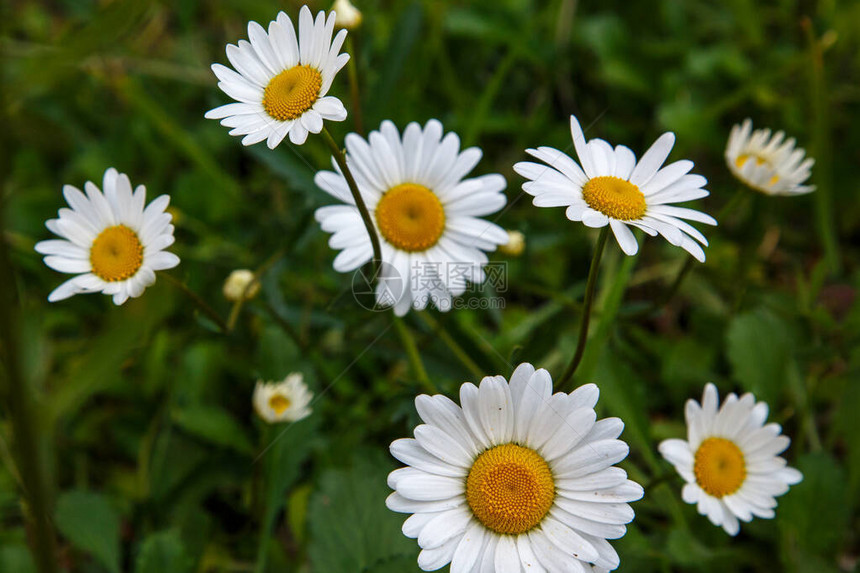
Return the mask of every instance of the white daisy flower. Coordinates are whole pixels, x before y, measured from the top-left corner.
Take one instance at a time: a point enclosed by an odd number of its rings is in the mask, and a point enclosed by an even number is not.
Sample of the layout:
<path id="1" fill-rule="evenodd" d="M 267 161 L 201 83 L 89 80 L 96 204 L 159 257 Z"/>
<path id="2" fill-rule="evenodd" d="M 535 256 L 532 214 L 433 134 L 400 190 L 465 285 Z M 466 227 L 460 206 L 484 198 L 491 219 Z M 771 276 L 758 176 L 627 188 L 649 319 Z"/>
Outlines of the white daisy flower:
<path id="1" fill-rule="evenodd" d="M 265 382 L 258 380 L 256 384 L 253 396 L 254 409 L 261 418 L 268 423 L 292 422 L 300 420 L 310 415 L 311 411 L 309 407 L 313 394 L 304 383 L 302 373 L 291 373 L 282 382 Z"/>
<path id="2" fill-rule="evenodd" d="M 268 33 L 256 22 L 248 22 L 248 34 L 250 41 L 240 40 L 237 45 L 227 44 L 226 54 L 236 71 L 215 63 L 211 68 L 219 80 L 220 89 L 238 102 L 224 105 L 207 112 L 205 118 L 221 120 L 221 124 L 231 128 L 230 135 L 243 135 L 242 143 L 247 146 L 265 140 L 269 148 L 274 149 L 288 133 L 293 144 L 304 144 L 309 133 L 320 133 L 324 120 L 343 121 L 348 115 L 339 98 L 326 95 L 336 74 L 349 60 L 349 54 L 338 54 L 348 32 L 342 30 L 332 39 L 335 23 L 335 13 L 319 12 L 314 20 L 308 7 L 302 6 L 299 16 L 299 32 L 297 38 L 291 19 L 282 11 L 275 20 L 269 24 Z"/>
<path id="3" fill-rule="evenodd" d="M 609 225 L 623 251 L 628 255 L 637 254 L 638 245 L 630 227 L 637 227 L 652 236 L 660 234 L 672 244 L 683 248 L 700 261 L 705 261 L 705 253 L 698 243 L 707 246 L 708 242 L 700 232 L 682 219 L 687 219 L 715 226 L 717 222 L 710 216 L 692 209 L 679 207 L 672 204 L 706 197 L 710 193 L 702 188 L 708 181 L 702 176 L 688 174 L 695 164 L 688 160 L 681 160 L 662 167 L 674 144 L 675 136 L 671 132 L 661 135 L 638 162 L 630 149 L 621 145 L 614 147 L 600 138 L 587 141 L 575 116 L 571 116 L 570 121 L 573 142 L 580 164 L 559 150 L 549 147 L 526 150 L 529 154 L 550 166 L 528 162 L 516 163 L 514 170 L 530 181 L 523 184 L 523 189 L 532 196 L 534 205 L 541 207 L 565 206 L 568 219 L 581 222 L 588 227 L 599 228 Z"/>
<path id="4" fill-rule="evenodd" d="M 129 298 L 139 297 L 146 288 L 155 282 L 155 271 L 176 267 L 180 261 L 176 255 L 163 250 L 174 243 L 172 216 L 165 212 L 170 197 L 162 194 L 145 207 L 146 188 L 140 184 L 133 192 L 129 178 L 110 167 L 104 174 L 103 194 L 94 183 L 88 181 L 85 185 L 86 195 L 71 185 L 64 185 L 63 193 L 71 209 L 63 208 L 58 211 L 59 218 L 46 221 L 47 228 L 62 239 L 41 241 L 35 245 L 35 250 L 44 255 L 44 263 L 56 271 L 77 274 L 49 294 L 48 301 L 55 302 L 81 293 L 100 292 L 113 296 L 113 302 L 120 306 Z"/>
<path id="5" fill-rule="evenodd" d="M 771 136 L 771 129 L 761 129 L 752 131 L 752 122 L 748 117 L 742 124 L 733 126 L 725 152 L 726 162 L 732 173 L 741 181 L 750 187 L 768 195 L 795 195 L 808 193 L 815 190 L 815 185 L 802 185 L 810 176 L 814 158 L 805 158 L 805 149 L 795 147 L 797 141 L 793 138 L 785 139 L 785 134 L 782 130 Z"/>
<path id="6" fill-rule="evenodd" d="M 355 134 L 349 134 L 345 139 L 347 160 L 380 238 L 382 266 L 376 292 L 377 303 L 382 306 L 393 306 L 395 314 L 402 317 L 411 307 L 421 311 L 431 301 L 443 312 L 451 308 L 451 298 L 465 293 L 467 282 L 480 283 L 485 280 L 484 265 L 489 261 L 484 251 L 492 251 L 509 240 L 505 230 L 478 217 L 496 212 L 505 205 L 505 179 L 498 173 L 463 179 L 480 161 L 483 152 L 475 146 L 461 151 L 459 137 L 451 132 L 443 137 L 442 123 L 431 119 L 423 129 L 414 121 L 407 126 L 402 137 L 392 122 L 384 120 L 379 131 L 371 132 L 367 141 Z M 329 241 L 330 248 L 342 249 L 333 262 L 337 272 L 352 272 L 372 258 L 372 248 L 369 236 L 344 178 L 335 163 L 336 172 L 321 171 L 314 176 L 317 186 L 348 205 L 323 206 L 314 213 L 323 230 L 333 234 Z"/>
<path id="7" fill-rule="evenodd" d="M 660 443 L 659 451 L 674 467 L 687 483 L 682 490 L 682 499 L 689 504 L 696 503 L 698 512 L 733 536 L 739 532 L 739 519 L 749 523 L 753 517 L 774 518 L 775 498 L 787 492 L 790 486 L 801 482 L 802 474 L 797 470 L 787 466 L 786 460 L 778 455 L 790 445 L 790 439 L 782 434 L 780 425 L 773 423 L 764 425 L 769 410 L 765 402 L 756 402 L 753 394 L 747 393 L 739 398 L 732 392 L 719 407 L 717 388 L 709 383 L 705 388 L 701 405 L 693 399 L 687 400 L 685 412 L 688 431 L 688 440 L 670 439 Z"/>
<path id="8" fill-rule="evenodd" d="M 461 407 L 443 395 L 419 395 L 414 402 L 424 423 L 415 428 L 413 438 L 395 440 L 389 447 L 393 456 L 408 466 L 390 473 L 387 484 L 396 491 L 385 500 L 390 510 L 412 514 L 403 524 L 403 534 L 416 539 L 422 549 L 417 561 L 422 570 L 432 571 L 451 563 L 451 573 L 478 571 L 519 572 L 561 572 L 606 571 L 619 567 L 619 556 L 607 540 L 621 538 L 635 515 L 628 502 L 642 498 L 644 488 L 628 479 L 625 471 L 612 465 L 626 458 L 630 448 L 618 438 L 624 427 L 619 418 L 596 419 L 594 408 L 599 392 L 595 384 L 586 384 L 569 394 L 553 393 L 550 373 L 524 362 L 514 371 L 509 384 L 502 376 L 484 377 L 479 387 L 467 382 L 460 387 Z"/>

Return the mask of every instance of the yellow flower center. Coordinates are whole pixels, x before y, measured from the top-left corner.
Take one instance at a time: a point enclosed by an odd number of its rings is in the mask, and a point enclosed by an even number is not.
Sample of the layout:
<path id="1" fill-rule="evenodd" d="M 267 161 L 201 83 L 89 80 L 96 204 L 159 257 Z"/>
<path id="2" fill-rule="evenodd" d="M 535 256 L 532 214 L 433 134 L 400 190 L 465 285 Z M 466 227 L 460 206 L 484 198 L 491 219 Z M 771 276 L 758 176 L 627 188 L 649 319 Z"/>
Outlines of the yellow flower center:
<path id="1" fill-rule="evenodd" d="M 285 396 L 281 394 L 274 394 L 269 398 L 268 403 L 269 407 L 278 415 L 282 414 L 291 404 L 290 399 Z"/>
<path id="2" fill-rule="evenodd" d="M 698 484 L 705 492 L 714 497 L 720 498 L 733 493 L 739 489 L 745 480 L 746 474 L 745 462 L 743 454 L 736 444 L 727 439 L 711 437 L 704 440 L 696 451 L 694 459 L 694 472 Z"/>
<path id="3" fill-rule="evenodd" d="M 755 160 L 757 167 L 766 164 L 769 168 L 773 169 L 773 165 L 771 164 L 770 160 L 762 156 L 755 154 L 740 154 L 735 160 L 735 164 L 738 169 L 741 169 L 746 163 L 751 158 Z M 774 174 L 768 181 L 768 185 L 773 185 L 779 181 L 780 179 L 778 175 Z"/>
<path id="4" fill-rule="evenodd" d="M 768 160 L 761 156 L 754 154 L 741 154 L 736 158 L 735 163 L 739 169 L 743 167 L 749 159 L 753 158 L 758 166 L 763 165 L 761 164 L 769 163 Z"/>
<path id="5" fill-rule="evenodd" d="M 413 183 L 403 183 L 388 190 L 379 201 L 375 210 L 375 214 L 380 232 L 387 242 L 401 250 L 409 252 L 424 251 L 436 244 L 443 233 L 445 226 L 445 211 L 439 199 L 429 188 Z"/>
<path id="6" fill-rule="evenodd" d="M 502 534 L 521 534 L 538 525 L 552 506 L 555 495 L 554 480 L 549 467 L 544 459 L 532 449 L 510 443 L 491 448 L 478 456 L 468 474 L 466 486 L 466 499 L 475 517 L 489 529 Z"/>
<path id="7" fill-rule="evenodd" d="M 95 239 L 90 250 L 90 261 L 93 273 L 104 281 L 113 282 L 125 280 L 135 275 L 142 265 L 144 248 L 135 232 L 124 225 L 118 225 L 104 229 Z"/>
<path id="8" fill-rule="evenodd" d="M 322 83 L 322 77 L 319 71 L 308 65 L 298 65 L 280 73 L 271 80 L 265 89 L 262 104 L 265 111 L 272 117 L 281 121 L 293 120 L 298 118 L 305 112 L 312 107 L 318 98 Z"/>
<path id="9" fill-rule="evenodd" d="M 583 198 L 591 208 L 614 219 L 626 221 L 639 219 L 645 214 L 647 206 L 644 195 L 637 186 L 623 179 L 613 176 L 601 176 L 590 179 L 582 189 Z"/>

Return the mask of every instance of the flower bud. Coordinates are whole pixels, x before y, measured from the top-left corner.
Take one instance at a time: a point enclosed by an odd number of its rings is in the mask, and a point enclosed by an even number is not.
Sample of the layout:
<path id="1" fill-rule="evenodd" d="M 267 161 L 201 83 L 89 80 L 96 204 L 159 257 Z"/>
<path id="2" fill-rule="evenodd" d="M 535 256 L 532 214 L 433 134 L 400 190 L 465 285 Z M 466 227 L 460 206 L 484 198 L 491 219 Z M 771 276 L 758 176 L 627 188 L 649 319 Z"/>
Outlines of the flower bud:
<path id="1" fill-rule="evenodd" d="M 515 257 L 519 256 L 523 253 L 525 246 L 525 238 L 522 232 L 514 230 L 509 230 L 508 233 L 509 240 L 507 244 L 498 246 L 499 253 Z"/>
<path id="2" fill-rule="evenodd" d="M 353 30 L 358 28 L 362 22 L 362 13 L 348 0 L 336 0 L 332 8 L 335 13 L 335 23 L 338 28 L 344 28 L 348 30 Z"/>
<path id="3" fill-rule="evenodd" d="M 260 284 L 256 279 L 253 272 L 247 269 L 239 269 L 233 271 L 225 281 L 223 287 L 223 294 L 226 299 L 232 302 L 235 302 L 243 298 L 247 300 L 254 298 L 258 293 L 260 289 Z"/>

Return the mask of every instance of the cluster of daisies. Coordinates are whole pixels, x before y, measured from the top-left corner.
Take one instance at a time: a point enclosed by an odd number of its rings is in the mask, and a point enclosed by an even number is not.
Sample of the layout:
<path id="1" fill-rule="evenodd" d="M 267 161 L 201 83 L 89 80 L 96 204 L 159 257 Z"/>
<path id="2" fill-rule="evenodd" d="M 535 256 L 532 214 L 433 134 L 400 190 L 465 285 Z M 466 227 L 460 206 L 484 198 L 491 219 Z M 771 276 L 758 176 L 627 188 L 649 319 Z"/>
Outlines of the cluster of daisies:
<path id="1" fill-rule="evenodd" d="M 608 540 L 622 537 L 635 514 L 628 503 L 641 499 L 645 490 L 616 465 L 628 455 L 621 419 L 595 417 L 598 387 L 590 383 L 569 393 L 556 392 L 548 371 L 522 363 L 509 380 L 497 375 L 461 385 L 459 405 L 445 396 L 418 396 L 414 403 L 424 423 L 415 428 L 413 437 L 392 442 L 391 454 L 407 466 L 390 473 L 388 508 L 411 515 L 402 526 L 404 534 L 418 540 L 420 568 L 433 571 L 450 563 L 451 571 L 548 572 L 605 571 L 619 567 L 619 557 Z M 434 305 L 442 311 L 471 284 L 483 283 L 488 253 L 517 241 L 490 218 L 507 204 L 503 175 L 469 176 L 483 157 L 479 147 L 462 148 L 459 137 L 433 119 L 424 124 L 410 123 L 401 130 L 387 119 L 367 137 L 352 133 L 345 137 L 345 152 L 332 158 L 333 171 L 318 171 L 314 183 L 339 202 L 317 209 L 315 216 L 334 251 L 333 269 L 350 273 L 372 261 L 381 268 L 375 283 L 377 303 L 399 316 Z M 676 204 L 707 197 L 706 180 L 688 159 L 665 164 L 676 140 L 672 133 L 662 134 L 638 160 L 630 148 L 586 137 L 577 117 L 569 117 L 575 159 L 563 151 L 543 146 L 525 151 L 539 162 L 519 162 L 512 168 L 528 181 L 522 185 L 537 207 L 564 207 L 567 219 L 594 228 L 609 227 L 624 254 L 635 255 L 639 247 L 633 229 L 661 237 L 703 262 L 708 239 L 690 222 L 716 226 L 717 221 L 705 213 Z M 340 51 L 348 31 L 336 32 L 336 12 L 312 14 L 305 5 L 299 13 L 298 26 L 282 11 L 267 29 L 252 21 L 247 38 L 225 48 L 231 67 L 213 64 L 220 89 L 235 101 L 206 112 L 249 145 L 264 141 L 272 150 L 288 138 L 296 146 L 348 116 L 342 101 L 327 92 L 350 56 Z M 102 189 L 87 181 L 83 192 L 67 184 L 62 191 L 69 206 L 45 224 L 59 239 L 40 241 L 35 247 L 50 268 L 75 275 L 48 295 L 51 302 L 88 292 L 109 293 L 117 306 L 140 294 L 155 281 L 155 272 L 175 267 L 181 261 L 166 249 L 175 241 L 166 194 L 147 204 L 145 187 L 133 188 L 127 176 L 110 167 L 104 174 Z M 707 385 L 701 403 L 690 399 L 686 406 L 687 440 L 665 440 L 658 449 L 686 482 L 681 497 L 733 536 L 739 532 L 739 522 L 774 516 L 775 499 L 803 477 L 779 455 L 790 444 L 778 424 L 765 424 L 769 407 L 752 396 L 730 394 L 720 406 L 715 386 Z M 732 130 L 724 157 L 733 174 L 750 187 L 770 195 L 795 195 L 815 189 L 806 183 L 813 161 L 782 132 L 756 131 L 748 119 Z M 253 397 L 254 409 L 267 422 L 293 422 L 310 414 L 311 393 L 296 372 L 280 383 L 258 381 Z M 224 286 L 225 296 L 234 302 L 253 297 L 260 288 L 253 272 L 241 269 Z"/>

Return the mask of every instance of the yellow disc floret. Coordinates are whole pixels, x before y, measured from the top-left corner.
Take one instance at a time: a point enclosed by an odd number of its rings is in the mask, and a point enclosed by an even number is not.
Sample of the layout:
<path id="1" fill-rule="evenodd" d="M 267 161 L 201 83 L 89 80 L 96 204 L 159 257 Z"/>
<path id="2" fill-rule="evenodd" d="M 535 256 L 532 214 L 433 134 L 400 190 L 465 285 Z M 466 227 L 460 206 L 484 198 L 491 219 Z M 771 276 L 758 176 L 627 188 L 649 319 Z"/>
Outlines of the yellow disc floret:
<path id="1" fill-rule="evenodd" d="M 644 195 L 637 186 L 623 179 L 613 176 L 601 176 L 590 179 L 582 189 L 583 200 L 593 209 L 614 219 L 623 221 L 640 219 L 645 213 L 647 207 Z"/>
<path id="2" fill-rule="evenodd" d="M 759 166 L 770 162 L 765 158 L 755 154 L 741 154 L 736 158 L 735 163 L 736 167 L 740 169 L 744 166 L 749 159 L 753 158 L 755 161 L 757 166 Z"/>
<path id="3" fill-rule="evenodd" d="M 90 261 L 93 273 L 104 281 L 111 282 L 121 281 L 134 276 L 142 265 L 144 248 L 135 232 L 124 225 L 118 225 L 104 229 L 95 239 L 90 250 Z"/>
<path id="4" fill-rule="evenodd" d="M 491 448 L 478 456 L 468 474 L 466 486 L 466 499 L 476 518 L 489 529 L 502 534 L 521 534 L 538 525 L 552 506 L 555 495 L 554 479 L 547 463 L 537 452 L 529 448 L 510 443 Z"/>
<path id="5" fill-rule="evenodd" d="M 379 231 L 388 243 L 401 250 L 409 252 L 425 251 L 436 244 L 442 235 L 445 227 L 445 211 L 437 195 L 425 186 L 412 183 L 404 183 L 389 189 L 378 202 L 375 213 Z"/>
<path id="6" fill-rule="evenodd" d="M 295 120 L 311 108 L 318 98 L 322 83 L 322 77 L 319 71 L 311 66 L 303 65 L 298 65 L 283 71 L 271 79 L 264 91 L 262 105 L 268 115 L 280 121 Z"/>
<path id="7" fill-rule="evenodd" d="M 286 410 L 288 409 L 291 404 L 290 399 L 285 396 L 281 394 L 274 394 L 269 398 L 268 403 L 270 408 L 278 415 L 282 414 Z"/>
<path id="8" fill-rule="evenodd" d="M 719 498 L 733 493 L 740 488 L 746 478 L 746 468 L 743 454 L 736 444 L 727 439 L 711 437 L 704 440 L 696 451 L 694 459 L 694 473 L 698 484 L 707 494 Z"/>

